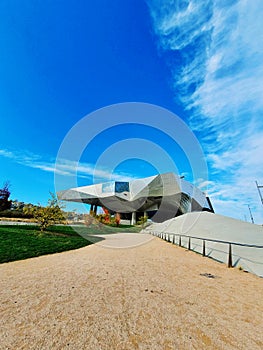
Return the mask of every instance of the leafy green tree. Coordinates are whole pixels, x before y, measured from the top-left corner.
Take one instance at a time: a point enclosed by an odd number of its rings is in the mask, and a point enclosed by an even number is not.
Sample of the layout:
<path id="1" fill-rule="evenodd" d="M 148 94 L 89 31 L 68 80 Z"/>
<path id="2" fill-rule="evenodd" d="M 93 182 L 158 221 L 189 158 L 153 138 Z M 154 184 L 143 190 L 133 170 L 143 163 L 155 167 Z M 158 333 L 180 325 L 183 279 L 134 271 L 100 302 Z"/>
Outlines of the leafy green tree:
<path id="1" fill-rule="evenodd" d="M 48 227 L 55 224 L 63 223 L 65 222 L 65 218 L 61 203 L 59 201 L 53 193 L 50 193 L 51 197 L 48 201 L 48 205 L 45 207 L 38 205 L 39 206 L 31 205 L 26 205 L 24 208 L 24 212 L 27 214 L 31 214 L 38 223 L 39 223 L 41 231 L 45 231 L 47 227 Z"/>
<path id="2" fill-rule="evenodd" d="M 141 225 L 142 228 L 144 228 L 146 223 L 147 223 L 148 217 L 146 216 L 141 216 L 138 221 L 137 224 Z"/>
<path id="3" fill-rule="evenodd" d="M 9 182 L 5 182 L 2 189 L 0 189 L 0 211 L 2 211 L 7 210 L 11 208 L 12 202 L 13 201 L 9 200 L 10 192 L 10 184 Z"/>

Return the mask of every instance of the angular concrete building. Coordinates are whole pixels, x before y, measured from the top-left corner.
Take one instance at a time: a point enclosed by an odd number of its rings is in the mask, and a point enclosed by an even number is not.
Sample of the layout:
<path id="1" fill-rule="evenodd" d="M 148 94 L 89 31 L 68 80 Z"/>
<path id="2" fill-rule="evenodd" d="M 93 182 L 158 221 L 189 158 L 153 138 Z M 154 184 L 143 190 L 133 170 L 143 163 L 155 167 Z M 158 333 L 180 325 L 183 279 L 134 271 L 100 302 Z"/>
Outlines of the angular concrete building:
<path id="1" fill-rule="evenodd" d="M 120 181 L 102 183 L 93 185 L 74 188 L 63 191 L 57 193 L 59 199 L 74 202 L 83 202 L 91 205 L 91 210 L 97 212 L 98 206 L 108 209 L 111 214 L 120 213 L 122 219 L 129 219 L 133 225 L 140 216 L 146 215 L 155 222 L 161 222 L 188 212 L 201 211 L 205 211 L 214 212 L 209 198 L 199 189 L 179 176 L 173 173 L 166 173 L 145 178 L 122 182 Z"/>

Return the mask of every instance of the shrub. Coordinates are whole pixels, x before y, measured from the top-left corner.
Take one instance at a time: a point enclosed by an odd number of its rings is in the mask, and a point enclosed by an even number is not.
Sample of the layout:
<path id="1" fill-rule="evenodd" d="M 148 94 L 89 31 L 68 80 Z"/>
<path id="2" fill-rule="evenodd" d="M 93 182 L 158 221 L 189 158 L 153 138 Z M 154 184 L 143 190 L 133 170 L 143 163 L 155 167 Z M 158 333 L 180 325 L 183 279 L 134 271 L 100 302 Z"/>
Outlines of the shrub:
<path id="1" fill-rule="evenodd" d="M 147 223 L 148 217 L 146 216 L 141 216 L 138 221 L 137 224 L 141 225 L 142 228 L 144 228 L 146 223 Z"/>
<path id="2" fill-rule="evenodd" d="M 23 210 L 24 210 L 25 214 L 29 214 L 33 216 L 34 219 L 39 223 L 41 231 L 45 231 L 47 227 L 48 227 L 55 224 L 64 223 L 65 219 L 64 214 L 61 208 L 61 204 L 55 196 L 55 195 L 51 193 L 51 199 L 49 199 L 48 204 L 46 207 L 29 205 L 25 206 Z"/>

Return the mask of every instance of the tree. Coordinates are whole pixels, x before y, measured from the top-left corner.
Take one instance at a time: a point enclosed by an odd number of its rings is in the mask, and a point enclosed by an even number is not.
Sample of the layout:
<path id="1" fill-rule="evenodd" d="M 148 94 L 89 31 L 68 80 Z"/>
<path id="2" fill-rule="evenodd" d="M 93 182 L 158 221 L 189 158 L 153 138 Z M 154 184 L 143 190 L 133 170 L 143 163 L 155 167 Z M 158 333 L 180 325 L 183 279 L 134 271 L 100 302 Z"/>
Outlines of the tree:
<path id="1" fill-rule="evenodd" d="M 115 222 L 117 226 L 119 226 L 121 221 L 121 217 L 119 213 L 116 213 L 115 216 Z"/>
<path id="2" fill-rule="evenodd" d="M 23 209 L 25 205 L 25 203 L 23 202 L 21 202 L 17 200 L 12 200 L 12 202 L 11 209 L 14 210 L 23 210 Z"/>
<path id="3" fill-rule="evenodd" d="M 141 225 L 142 228 L 144 228 L 146 223 L 147 223 L 148 217 L 146 216 L 141 216 L 138 221 L 137 223 L 140 225 Z"/>
<path id="4" fill-rule="evenodd" d="M 24 212 L 27 214 L 32 214 L 34 218 L 35 219 L 36 219 L 40 226 L 40 230 L 43 231 L 48 227 L 55 224 L 64 223 L 65 221 L 65 217 L 63 212 L 61 203 L 59 201 L 53 193 L 50 193 L 51 197 L 48 201 L 48 205 L 46 207 L 31 205 L 26 205 L 24 208 Z"/>
<path id="5" fill-rule="evenodd" d="M 11 208 L 12 202 L 13 201 L 9 200 L 10 192 L 10 184 L 9 182 L 5 182 L 2 189 L 0 189 L 0 211 L 2 211 L 7 210 Z"/>
<path id="6" fill-rule="evenodd" d="M 110 214 L 108 209 L 104 207 L 102 208 L 104 212 L 104 222 L 105 224 L 109 224 L 110 222 Z"/>

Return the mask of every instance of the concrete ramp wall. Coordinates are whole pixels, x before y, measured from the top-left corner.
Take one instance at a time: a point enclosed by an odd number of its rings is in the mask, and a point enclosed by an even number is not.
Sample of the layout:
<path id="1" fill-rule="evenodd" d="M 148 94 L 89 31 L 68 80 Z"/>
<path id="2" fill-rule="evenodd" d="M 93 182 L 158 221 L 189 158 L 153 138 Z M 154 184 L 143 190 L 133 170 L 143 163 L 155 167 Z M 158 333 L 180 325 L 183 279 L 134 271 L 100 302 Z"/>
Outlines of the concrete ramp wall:
<path id="1" fill-rule="evenodd" d="M 147 227 L 146 231 L 150 233 L 167 233 L 171 242 L 173 238 L 178 245 L 181 238 L 181 245 L 188 248 L 189 242 L 189 237 L 193 237 L 190 240 L 191 250 L 203 254 L 203 238 L 205 241 L 205 255 L 224 263 L 228 263 L 229 244 L 217 242 L 208 241 L 209 239 L 231 243 L 232 253 L 232 262 L 233 266 L 238 267 L 262 277 L 263 277 L 263 227 L 220 215 L 206 212 L 193 212 L 171 219 L 159 224 L 155 223 Z"/>

